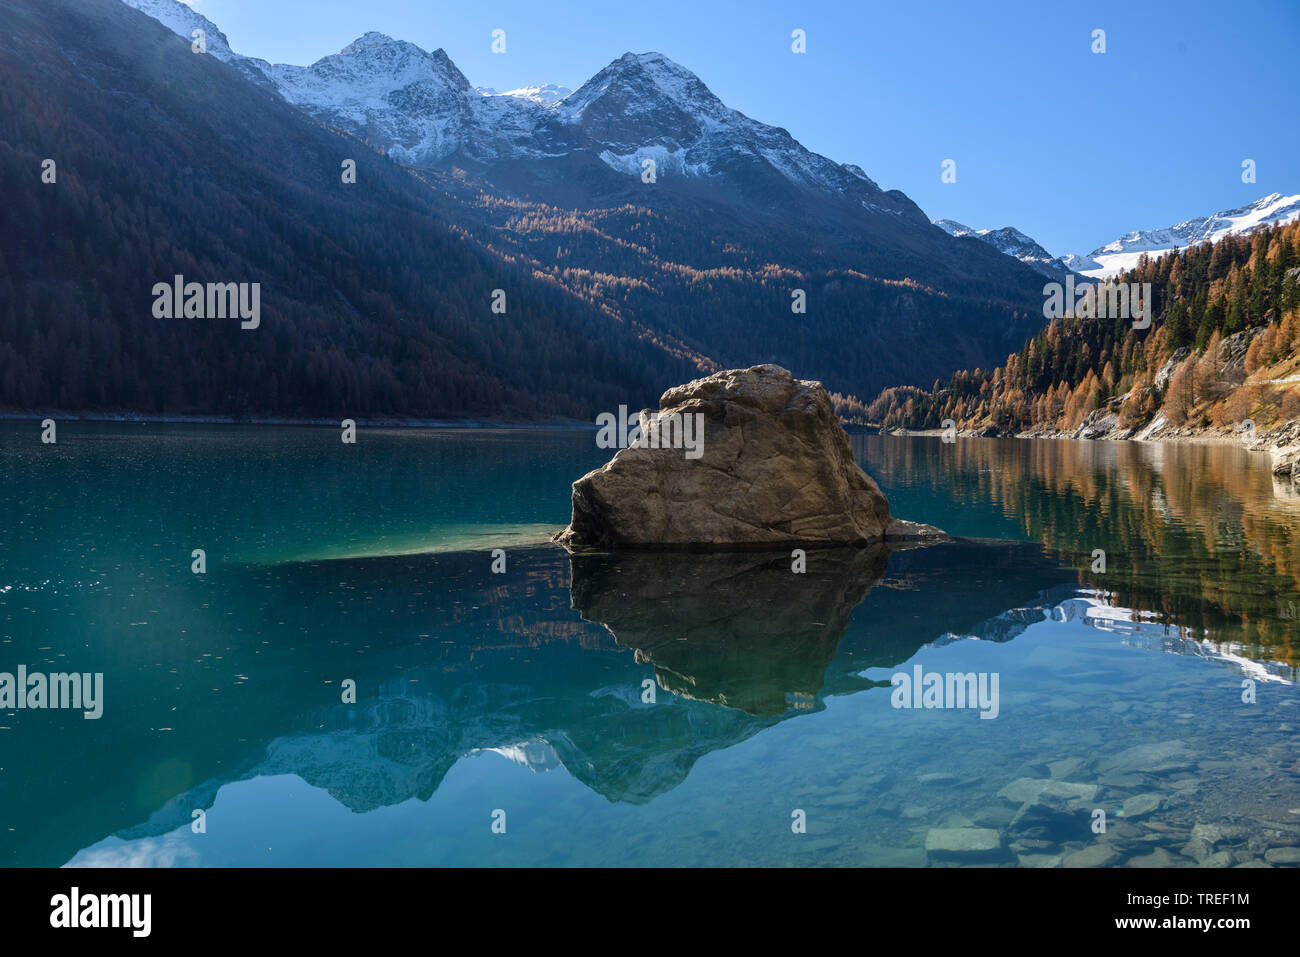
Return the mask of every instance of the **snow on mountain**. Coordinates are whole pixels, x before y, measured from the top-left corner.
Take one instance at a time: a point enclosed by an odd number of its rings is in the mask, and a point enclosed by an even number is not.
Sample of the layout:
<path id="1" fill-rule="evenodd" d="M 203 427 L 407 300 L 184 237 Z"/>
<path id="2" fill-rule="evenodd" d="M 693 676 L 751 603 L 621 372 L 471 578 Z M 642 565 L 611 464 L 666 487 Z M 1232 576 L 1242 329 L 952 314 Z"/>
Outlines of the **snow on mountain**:
<path id="1" fill-rule="evenodd" d="M 1067 268 L 1083 275 L 1087 275 L 1092 271 L 1103 269 L 1100 264 L 1088 257 L 1076 254 L 1068 254 L 1060 257 L 1059 261 Z"/>
<path id="2" fill-rule="evenodd" d="M 239 55 L 231 49 L 227 38 L 218 26 L 188 5 L 177 0 L 121 0 L 125 4 L 138 10 L 153 18 L 189 43 L 196 42 L 194 31 L 202 29 L 204 48 L 207 54 L 231 65 L 260 85 L 275 86 L 267 78 L 266 71 L 271 65 L 263 60 Z"/>
<path id="3" fill-rule="evenodd" d="M 1135 267 L 1143 253 L 1154 259 L 1175 249 L 1219 240 L 1230 233 L 1243 234 L 1264 226 L 1275 224 L 1283 225 L 1300 218 L 1300 194 L 1287 196 L 1279 193 L 1273 193 L 1248 205 L 1189 220 L 1167 228 L 1134 231 L 1095 249 L 1086 256 L 1070 255 L 1060 259 L 1064 264 L 1090 278 L 1103 279 Z"/>
<path id="4" fill-rule="evenodd" d="M 978 231 L 971 227 L 951 219 L 938 219 L 931 222 L 943 229 L 951 235 L 957 237 L 975 234 L 987 233 L 989 230 Z"/>
<path id="5" fill-rule="evenodd" d="M 521 87 L 501 94 L 492 93 L 488 95 L 498 95 L 518 97 L 546 106 L 553 106 L 573 92 L 569 88 L 553 84 L 543 84 L 538 86 Z"/>
<path id="6" fill-rule="evenodd" d="M 1153 259 L 1179 248 L 1218 240 L 1230 233 L 1242 234 L 1270 224 L 1284 225 L 1300 218 L 1300 195 L 1287 196 L 1274 193 L 1245 206 L 1189 220 L 1167 228 L 1133 231 L 1084 255 L 1070 254 L 1055 259 L 1033 240 L 1010 226 L 998 230 L 976 229 L 949 219 L 934 220 L 934 224 L 955 237 L 969 236 L 979 239 L 1020 260 L 1045 275 L 1060 279 L 1069 270 L 1091 279 L 1106 279 L 1136 267 L 1143 254 Z"/>
<path id="7" fill-rule="evenodd" d="M 997 229 L 975 229 L 950 219 L 933 220 L 935 225 L 955 237 L 968 236 L 985 242 L 1007 255 L 1014 257 L 1044 275 L 1054 279 L 1062 279 L 1072 268 L 1062 263 L 1034 240 L 1013 227 L 1008 226 Z"/>
<path id="8" fill-rule="evenodd" d="M 626 54 L 611 63 L 557 105 L 556 116 L 573 131 L 579 145 L 595 151 L 607 165 L 620 172 L 640 174 L 640 159 L 648 157 L 667 161 L 674 170 L 696 176 L 711 176 L 761 166 L 773 169 L 794 184 L 842 196 L 864 189 L 877 194 L 880 188 L 858 167 L 840 164 L 803 148 L 786 130 L 758 122 L 723 104 L 694 73 L 659 53 Z M 883 210 L 877 196 L 875 210 L 892 213 L 888 199 Z"/>
<path id="9" fill-rule="evenodd" d="M 224 61 L 236 56 L 230 48 L 227 39 L 217 26 L 188 5 L 174 0 L 122 0 L 128 5 L 150 16 L 188 41 L 192 40 L 193 30 L 200 29 L 204 31 L 206 51 Z"/>
<path id="10" fill-rule="evenodd" d="M 695 74 L 659 53 L 624 54 L 574 91 L 550 83 L 503 92 L 472 86 L 442 49 L 431 52 L 373 31 L 307 67 L 271 63 L 234 53 L 216 25 L 177 0 L 123 0 L 188 39 L 192 30 L 201 27 L 208 34 L 208 52 L 282 94 L 286 100 L 323 121 L 350 130 L 404 164 L 434 164 L 456 155 L 480 162 L 588 154 L 623 175 L 641 176 L 643 159 L 655 158 L 657 167 L 700 178 L 724 177 L 768 195 L 774 179 L 848 200 L 869 213 L 924 219 L 911 201 L 897 192 L 884 192 L 857 166 L 837 163 L 802 146 L 786 130 L 760 123 L 723 104 Z"/>
<path id="11" fill-rule="evenodd" d="M 521 123 L 505 115 L 521 101 L 479 95 L 442 49 L 429 53 L 413 44 L 371 31 L 342 49 L 307 66 L 271 65 L 264 71 L 286 100 L 322 119 L 366 137 L 403 163 L 433 163 L 463 148 L 471 140 L 494 144 Z M 501 133 L 479 129 L 489 113 L 507 120 Z M 491 100 L 501 105 L 488 111 L 482 107 Z"/>

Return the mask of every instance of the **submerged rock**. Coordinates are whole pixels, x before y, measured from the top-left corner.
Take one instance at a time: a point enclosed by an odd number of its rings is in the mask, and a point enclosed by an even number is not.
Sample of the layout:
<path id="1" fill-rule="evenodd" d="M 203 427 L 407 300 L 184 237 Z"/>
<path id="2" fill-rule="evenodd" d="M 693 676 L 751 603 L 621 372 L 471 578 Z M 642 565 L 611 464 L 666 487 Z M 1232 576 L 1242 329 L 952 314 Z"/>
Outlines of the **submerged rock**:
<path id="1" fill-rule="evenodd" d="M 829 395 L 819 382 L 798 380 L 779 365 L 760 365 L 748 369 L 723 371 L 664 392 L 657 413 L 642 413 L 648 438 L 617 453 L 611 461 L 573 484 L 571 524 L 554 539 L 569 549 L 651 548 L 688 549 L 778 548 L 796 545 L 860 545 L 893 539 L 914 540 L 946 537 L 938 529 L 893 519 L 879 486 L 855 463 L 848 437 L 834 413 Z M 696 444 L 683 448 L 683 434 Z"/>
<path id="2" fill-rule="evenodd" d="M 1265 855 L 1265 861 L 1270 864 L 1287 865 L 1300 865 L 1300 848 L 1294 847 L 1276 847 L 1268 850 Z"/>
<path id="3" fill-rule="evenodd" d="M 957 828 L 932 828 L 926 833 L 925 850 L 931 859 L 968 862 L 991 861 L 1005 856 L 1001 834 L 997 830 L 986 828 L 961 827 Z"/>
<path id="4" fill-rule="evenodd" d="M 1116 850 L 1106 844 L 1098 843 L 1068 855 L 1064 859 L 1063 864 L 1064 868 L 1096 868 L 1109 866 L 1117 861 L 1120 856 Z"/>
<path id="5" fill-rule="evenodd" d="M 1163 803 L 1163 799 L 1159 794 L 1147 793 L 1133 796 L 1123 801 L 1122 808 L 1123 816 L 1128 819 L 1136 819 L 1147 815 L 1160 808 Z"/>
<path id="6" fill-rule="evenodd" d="M 998 793 L 1003 798 L 1014 803 L 1027 804 L 1040 804 L 1052 801 L 1077 802 L 1089 803 L 1094 801 L 1098 790 L 1098 785 L 1046 779 L 1034 779 L 1025 777 L 1019 778 L 1002 788 Z"/>

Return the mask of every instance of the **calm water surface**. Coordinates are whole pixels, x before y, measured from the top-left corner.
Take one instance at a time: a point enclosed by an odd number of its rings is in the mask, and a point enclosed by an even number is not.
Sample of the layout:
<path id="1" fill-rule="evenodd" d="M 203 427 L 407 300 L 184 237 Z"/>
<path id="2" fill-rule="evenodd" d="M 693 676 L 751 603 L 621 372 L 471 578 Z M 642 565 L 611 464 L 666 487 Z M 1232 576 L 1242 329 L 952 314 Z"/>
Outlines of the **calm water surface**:
<path id="1" fill-rule="evenodd" d="M 569 483 L 607 458 L 590 433 L 569 431 L 366 431 L 345 447 L 336 429 L 67 423 L 46 447 L 34 423 L 0 423 L 0 670 L 104 672 L 104 717 L 54 710 L 0 712 L 0 861 L 12 865 L 882 865 L 1283 866 L 1300 862 L 1300 629 L 1300 500 L 1270 477 L 1267 458 L 1232 447 L 854 437 L 856 455 L 889 495 L 894 514 L 944 527 L 959 540 L 924 549 L 809 552 L 807 575 L 791 575 L 788 555 L 569 557 L 545 539 L 569 518 Z M 922 671 L 998 674 L 1000 708 L 992 721 L 971 709 L 895 709 L 890 676 Z M 491 549 L 506 549 L 506 573 L 492 574 Z M 206 550 L 207 574 L 191 573 L 193 549 Z M 343 680 L 356 681 L 356 704 L 341 702 Z M 205 832 L 192 831 L 193 811 L 205 811 Z"/>

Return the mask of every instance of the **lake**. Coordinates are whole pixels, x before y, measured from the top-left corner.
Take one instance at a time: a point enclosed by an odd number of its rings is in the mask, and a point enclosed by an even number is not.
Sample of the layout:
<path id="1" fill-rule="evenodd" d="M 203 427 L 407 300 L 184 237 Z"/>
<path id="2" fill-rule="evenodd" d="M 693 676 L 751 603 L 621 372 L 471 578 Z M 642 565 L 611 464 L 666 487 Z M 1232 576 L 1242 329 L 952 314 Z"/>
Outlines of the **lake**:
<path id="1" fill-rule="evenodd" d="M 42 445 L 36 422 L 0 422 L 0 672 L 103 673 L 102 717 L 52 708 L 0 710 L 0 860 L 9 865 L 377 866 L 506 865 L 1258 866 L 1300 864 L 1300 498 L 1270 476 L 1267 457 L 1224 446 L 853 436 L 855 455 L 888 495 L 894 515 L 943 527 L 955 540 L 923 548 L 808 551 L 806 573 L 793 574 L 790 554 L 569 556 L 546 539 L 569 520 L 569 483 L 608 458 L 588 430 L 362 430 L 352 446 L 333 428 L 60 423 L 57 445 Z M 954 705 L 948 675 L 996 678 L 996 709 Z M 928 707 L 893 683 L 937 673 L 947 707 Z"/>

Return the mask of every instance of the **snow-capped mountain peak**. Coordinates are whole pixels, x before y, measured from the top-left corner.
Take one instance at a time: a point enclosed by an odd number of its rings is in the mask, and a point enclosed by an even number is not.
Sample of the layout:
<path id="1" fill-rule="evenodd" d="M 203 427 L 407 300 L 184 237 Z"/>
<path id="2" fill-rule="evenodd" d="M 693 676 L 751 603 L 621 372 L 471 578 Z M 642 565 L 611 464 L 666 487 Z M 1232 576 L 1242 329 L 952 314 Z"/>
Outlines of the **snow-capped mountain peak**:
<path id="1" fill-rule="evenodd" d="M 934 225 L 938 226 L 954 237 L 959 237 L 969 235 L 977 235 L 981 233 L 987 233 L 987 230 L 980 231 L 954 220 L 948 219 L 939 219 L 932 221 Z"/>
<path id="2" fill-rule="evenodd" d="M 1155 259 L 1175 249 L 1216 241 L 1231 233 L 1243 234 L 1268 225 L 1283 225 L 1300 218 L 1300 195 L 1286 195 L 1274 192 L 1247 205 L 1187 220 L 1170 227 L 1130 231 L 1117 239 L 1098 247 L 1086 256 L 1072 255 L 1062 257 L 1063 263 L 1090 278 L 1103 279 L 1135 267 L 1143 254 Z"/>
<path id="3" fill-rule="evenodd" d="M 999 229 L 976 229 L 950 219 L 935 220 L 934 224 L 955 237 L 969 237 L 983 241 L 1007 255 L 1014 257 L 1044 275 L 1054 279 L 1060 279 L 1070 270 L 1037 242 L 1014 227 L 1006 226 Z"/>
<path id="4" fill-rule="evenodd" d="M 1085 255 L 1069 254 L 1053 260 L 1044 248 L 1018 230 L 1008 226 L 998 230 L 976 229 L 950 219 L 935 220 L 934 224 L 955 237 L 969 236 L 986 242 L 1003 252 L 1017 258 L 1046 275 L 1055 275 L 1062 270 L 1072 271 L 1090 279 L 1107 279 L 1136 267 L 1143 254 L 1153 259 L 1178 249 L 1218 240 L 1229 234 L 1243 234 L 1268 225 L 1284 225 L 1300 218 L 1300 195 L 1286 195 L 1276 192 L 1243 206 L 1187 220 L 1170 227 L 1131 231 Z"/>
<path id="5" fill-rule="evenodd" d="M 457 155 L 484 164 L 509 159 L 595 159 L 621 175 L 640 177 L 645 160 L 653 158 L 660 173 L 681 179 L 718 178 L 734 188 L 770 200 L 774 190 L 811 190 L 848 203 L 855 215 L 903 217 L 920 224 L 926 220 L 912 202 L 897 192 L 884 193 L 858 166 L 837 163 L 802 146 L 786 130 L 761 123 L 725 105 L 695 73 L 658 52 L 623 54 L 574 91 L 552 84 L 517 88 L 501 94 L 488 87 L 474 87 L 442 50 L 429 51 L 378 32 L 368 32 L 339 51 L 305 67 L 271 63 L 231 52 L 223 39 L 208 49 L 249 77 L 320 120 L 352 131 L 404 164 L 437 164 Z M 215 26 L 178 0 L 123 0 L 185 37 L 199 20 L 212 38 L 221 36 Z"/>
<path id="6" fill-rule="evenodd" d="M 486 95 L 497 95 L 515 97 L 537 103 L 546 106 L 552 106 L 563 100 L 573 92 L 570 88 L 554 84 L 542 84 L 535 86 L 528 86 L 510 90 L 500 94 L 491 91 Z"/>
<path id="7" fill-rule="evenodd" d="M 419 53 L 424 53 L 418 47 L 405 41 L 400 41 L 378 31 L 368 31 L 338 52 L 342 55 L 367 54 L 389 50 L 409 48 Z"/>
<path id="8" fill-rule="evenodd" d="M 122 0 L 128 5 L 146 14 L 188 41 L 193 40 L 193 30 L 203 30 L 205 47 L 208 53 L 224 60 L 237 56 L 230 48 L 227 38 L 216 25 L 187 4 L 172 0 Z"/>
<path id="9" fill-rule="evenodd" d="M 593 104 L 605 104 L 610 115 L 622 114 L 631 120 L 658 113 L 677 122 L 684 118 L 697 125 L 701 119 L 724 120 L 730 112 L 695 74 L 661 54 L 652 52 L 640 54 L 627 53 L 610 63 L 565 99 L 560 113 L 566 122 L 576 123 L 583 119 Z"/>
<path id="10" fill-rule="evenodd" d="M 976 229 L 950 219 L 940 219 L 932 222 L 955 237 L 970 235 L 984 239 L 996 246 L 1025 246 L 1025 251 L 1047 255 L 1046 250 L 1035 241 L 1014 227 L 1007 226 L 996 229 Z"/>
<path id="11" fill-rule="evenodd" d="M 318 93 L 309 102 L 325 104 L 320 95 L 328 95 L 335 103 L 341 100 L 380 99 L 415 84 L 434 84 L 465 92 L 472 90 L 469 82 L 441 48 L 429 53 L 412 43 L 393 39 L 381 33 L 371 32 L 350 43 L 337 53 L 324 57 L 307 67 L 272 65 L 273 78 L 299 92 L 313 87 Z"/>

